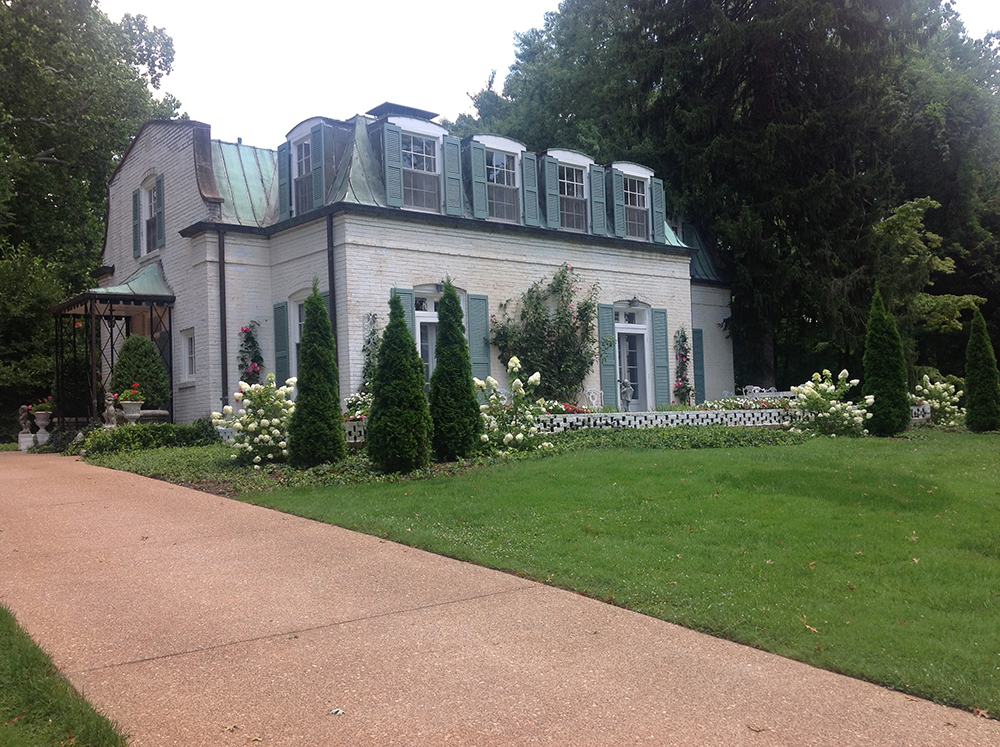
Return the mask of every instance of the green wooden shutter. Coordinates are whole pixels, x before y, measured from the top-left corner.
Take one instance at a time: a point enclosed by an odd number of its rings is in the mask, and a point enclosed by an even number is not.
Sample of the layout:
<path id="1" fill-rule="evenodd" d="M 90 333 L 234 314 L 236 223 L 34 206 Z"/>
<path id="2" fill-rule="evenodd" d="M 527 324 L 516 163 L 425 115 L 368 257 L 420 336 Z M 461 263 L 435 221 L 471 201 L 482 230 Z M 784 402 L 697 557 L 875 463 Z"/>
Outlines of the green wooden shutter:
<path id="1" fill-rule="evenodd" d="M 653 241 L 657 243 L 666 243 L 666 239 L 664 227 L 665 219 L 665 203 L 663 181 L 657 178 L 651 179 L 652 207 Z"/>
<path id="2" fill-rule="evenodd" d="M 323 206 L 326 198 L 324 164 L 325 164 L 323 123 L 312 126 L 310 133 L 310 163 L 312 187 L 312 200 L 311 209 L 317 209 Z"/>
<path id="3" fill-rule="evenodd" d="M 487 296 L 469 294 L 468 299 L 468 320 L 470 355 L 470 359 L 473 376 L 484 381 L 491 371 L 490 365 L 491 361 L 489 335 L 489 305 Z"/>
<path id="4" fill-rule="evenodd" d="M 288 302 L 282 302 L 274 305 L 273 310 L 274 340 L 274 367 L 277 386 L 281 387 L 290 376 L 289 355 Z"/>
<path id="5" fill-rule="evenodd" d="M 540 226 L 539 207 L 538 174 L 537 156 L 533 153 L 526 152 L 521 154 L 523 205 L 523 216 L 524 224 L 528 226 Z"/>
<path id="6" fill-rule="evenodd" d="M 164 207 L 165 202 L 164 187 L 164 176 L 161 174 L 156 176 L 155 185 L 154 206 L 156 222 L 156 234 L 155 241 L 157 249 L 165 246 L 165 225 L 164 218 L 165 214 Z"/>
<path id="7" fill-rule="evenodd" d="M 319 294 L 324 303 L 327 312 L 328 318 L 331 318 L 331 323 L 332 323 L 330 303 L 330 294 L 329 290 L 322 292 Z"/>
<path id="8" fill-rule="evenodd" d="M 278 186 L 279 220 L 287 220 L 291 215 L 291 151 L 290 144 L 286 142 L 279 145 L 277 151 L 278 173 Z"/>
<path id="9" fill-rule="evenodd" d="M 411 336 L 415 336 L 415 314 L 414 303 L 415 295 L 413 289 L 408 289 L 392 288 L 392 294 L 400 297 L 407 326 L 410 332 Z"/>
<path id="10" fill-rule="evenodd" d="M 624 193 L 624 173 L 617 169 L 610 169 L 607 180 L 607 199 L 611 207 L 610 211 L 614 235 L 621 238 L 626 237 L 626 217 Z"/>
<path id="11" fill-rule="evenodd" d="M 133 248 L 133 257 L 137 258 L 141 257 L 142 251 L 142 209 L 141 190 L 133 190 L 132 197 L 132 225 L 133 233 L 132 238 Z"/>
<path id="12" fill-rule="evenodd" d="M 599 304 L 597 317 L 598 325 L 598 347 L 600 355 L 600 387 L 602 392 L 603 404 L 607 406 L 616 407 L 618 391 L 617 382 L 617 364 L 615 352 L 615 339 L 614 306 L 609 304 Z"/>
<path id="13" fill-rule="evenodd" d="M 663 405 L 671 403 L 671 386 L 669 360 L 670 353 L 668 340 L 667 313 L 665 309 L 652 309 L 652 350 L 654 378 L 655 405 Z"/>
<path id="14" fill-rule="evenodd" d="M 549 156 L 544 156 L 542 160 L 542 183 L 541 188 L 545 194 L 545 215 L 547 227 L 557 229 L 561 227 L 558 175 L 558 160 Z"/>
<path id="15" fill-rule="evenodd" d="M 402 167 L 402 156 L 401 129 L 394 125 L 386 123 L 383 127 L 383 158 L 387 205 L 395 207 L 403 207 Z"/>
<path id="16" fill-rule="evenodd" d="M 462 182 L 461 173 L 461 143 L 459 139 L 451 136 L 444 136 L 442 149 L 443 159 L 442 177 L 444 186 L 445 204 L 445 214 L 461 216 L 463 212 Z"/>
<path id="17" fill-rule="evenodd" d="M 694 386 L 696 403 L 701 403 L 705 401 L 706 394 L 705 387 L 704 352 L 703 329 L 692 329 L 692 357 Z"/>
<path id="18" fill-rule="evenodd" d="M 486 173 L 486 148 L 481 142 L 471 141 L 469 155 L 471 163 L 471 190 L 473 214 L 475 218 L 483 219 L 488 218 L 488 193 Z"/>
<path id="19" fill-rule="evenodd" d="M 603 236 L 607 235 L 607 216 L 605 192 L 605 169 L 598 165 L 590 165 L 590 176 L 591 227 L 593 234 Z"/>

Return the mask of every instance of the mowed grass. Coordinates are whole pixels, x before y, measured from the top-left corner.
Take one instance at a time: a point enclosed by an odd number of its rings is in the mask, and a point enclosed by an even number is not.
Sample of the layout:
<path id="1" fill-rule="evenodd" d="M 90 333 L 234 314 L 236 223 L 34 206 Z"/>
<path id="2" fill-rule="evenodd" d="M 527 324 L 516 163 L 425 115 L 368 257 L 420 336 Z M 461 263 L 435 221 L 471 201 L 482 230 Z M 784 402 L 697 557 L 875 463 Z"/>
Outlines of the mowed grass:
<path id="1" fill-rule="evenodd" d="M 386 538 L 478 564 L 517 573 L 686 626 L 951 705 L 1000 712 L 1000 435 L 930 433 L 911 439 L 815 439 L 803 445 L 697 450 L 591 449 L 485 468 L 451 477 L 386 484 L 283 489 L 243 496 L 244 500 Z"/>
<path id="2" fill-rule="evenodd" d="M 59 674 L 49 658 L 21 629 L 7 608 L 0 604 L 0 744 L 4 747 L 54 747 L 58 745 L 73 745 L 77 747 L 126 747 L 126 740 L 111 723 L 75 692 L 66 680 Z"/>

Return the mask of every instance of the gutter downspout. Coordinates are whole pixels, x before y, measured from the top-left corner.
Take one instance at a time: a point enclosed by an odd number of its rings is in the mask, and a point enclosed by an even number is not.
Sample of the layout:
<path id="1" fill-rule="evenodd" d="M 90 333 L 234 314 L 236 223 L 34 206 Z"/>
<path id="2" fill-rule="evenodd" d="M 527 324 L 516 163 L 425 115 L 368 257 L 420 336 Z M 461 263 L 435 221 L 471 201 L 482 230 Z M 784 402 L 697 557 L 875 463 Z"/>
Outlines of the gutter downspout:
<path id="1" fill-rule="evenodd" d="M 340 367 L 340 349 L 338 340 L 337 325 L 337 308 L 335 290 L 334 249 L 333 226 L 333 214 L 326 215 L 327 241 L 328 283 L 330 302 L 330 316 L 335 347 L 335 360 L 338 366 L 338 372 Z"/>
<path id="2" fill-rule="evenodd" d="M 219 229 L 218 234 L 219 295 L 220 338 L 222 403 L 223 407 L 229 404 L 228 359 L 227 330 L 227 317 L 225 263 L 225 231 Z"/>

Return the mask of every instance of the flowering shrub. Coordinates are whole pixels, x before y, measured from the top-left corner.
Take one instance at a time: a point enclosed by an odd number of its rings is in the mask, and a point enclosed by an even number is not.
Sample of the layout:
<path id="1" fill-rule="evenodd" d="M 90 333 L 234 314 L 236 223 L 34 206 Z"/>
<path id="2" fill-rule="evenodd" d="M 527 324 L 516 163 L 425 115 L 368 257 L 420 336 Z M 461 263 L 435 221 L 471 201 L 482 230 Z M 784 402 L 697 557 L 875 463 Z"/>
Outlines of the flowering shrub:
<path id="1" fill-rule="evenodd" d="M 673 388 L 675 401 L 680 404 L 690 404 L 693 390 L 689 380 L 690 347 L 686 331 L 682 326 L 675 334 L 674 346 L 675 350 L 676 376 Z"/>
<path id="2" fill-rule="evenodd" d="M 744 398 L 730 397 L 712 401 L 705 401 L 697 406 L 696 410 L 747 410 L 751 411 L 764 410 L 782 410 L 787 411 L 792 408 L 792 400 L 780 397 L 770 398 Z"/>
<path id="3" fill-rule="evenodd" d="M 120 402 L 129 401 L 142 401 L 146 400 L 139 388 L 139 383 L 134 382 L 129 389 L 127 389 L 115 395 L 115 399 Z"/>
<path id="4" fill-rule="evenodd" d="M 925 374 L 921 383 L 915 386 L 916 395 L 911 395 L 912 404 L 929 403 L 931 411 L 931 422 L 937 425 L 952 427 L 960 425 L 965 415 L 965 409 L 957 406 L 964 391 L 956 391 L 955 386 L 946 382 L 931 382 L 929 376 Z"/>
<path id="5" fill-rule="evenodd" d="M 546 442 L 536 445 L 534 440 L 537 434 L 536 422 L 539 415 L 546 414 L 545 400 L 532 401 L 532 396 L 541 379 L 540 373 L 536 372 L 524 383 L 517 375 L 522 368 L 518 356 L 512 356 L 508 363 L 508 373 L 511 380 L 511 401 L 506 403 L 500 392 L 498 382 L 490 376 L 484 381 L 474 378 L 474 385 L 477 390 L 484 391 L 488 403 L 480 406 L 484 429 L 480 439 L 486 447 L 495 449 L 502 453 L 528 450 L 532 448 L 543 449 L 552 447 L 552 443 Z"/>
<path id="6" fill-rule="evenodd" d="M 253 320 L 247 325 L 240 328 L 242 339 L 238 359 L 241 372 L 240 380 L 252 384 L 260 384 L 260 374 L 263 367 L 263 358 L 256 335 L 259 322 Z"/>
<path id="7" fill-rule="evenodd" d="M 275 388 L 275 374 L 268 374 L 264 384 L 251 384 L 240 380 L 239 391 L 234 394 L 234 399 L 241 404 L 238 410 L 228 405 L 224 407 L 222 413 L 212 412 L 212 425 L 231 428 L 235 434 L 231 459 L 244 464 L 253 464 L 257 470 L 262 463 L 280 461 L 288 456 L 287 441 L 288 423 L 294 410 L 295 404 L 288 399 L 296 382 L 295 378 L 289 378 L 281 388 Z"/>
<path id="8" fill-rule="evenodd" d="M 585 414 L 589 412 L 587 408 L 581 407 L 571 403 L 563 403 L 556 401 L 546 401 L 544 405 L 544 410 L 550 414 Z"/>
<path id="9" fill-rule="evenodd" d="M 595 342 L 598 288 L 596 284 L 588 288 L 582 287 L 580 279 L 571 266 L 564 263 L 554 274 L 549 284 L 536 281 L 522 295 L 517 308 L 510 299 L 499 305 L 500 317 L 491 316 L 491 344 L 497 347 L 502 361 L 518 356 L 529 368 L 543 373 L 545 378 L 538 395 L 563 401 L 574 399 L 581 389 L 584 381 L 596 358 Z"/>
<path id="10" fill-rule="evenodd" d="M 864 423 L 873 416 L 864 409 L 874 403 L 874 397 L 870 395 L 865 398 L 865 406 L 859 406 L 844 399 L 846 392 L 859 384 L 857 379 L 848 381 L 849 374 L 846 369 L 840 372 L 835 383 L 831 371 L 824 369 L 822 373 L 814 373 L 811 380 L 800 386 L 794 386 L 790 389 L 797 397 L 792 407 L 801 414 L 803 419 L 802 427 L 820 434 L 834 436 L 860 436 L 868 433 Z"/>
<path id="11" fill-rule="evenodd" d="M 343 417 L 347 421 L 358 421 L 363 420 L 368 417 L 372 406 L 373 396 L 370 391 L 362 390 L 350 396 L 345 400 L 346 410 Z"/>

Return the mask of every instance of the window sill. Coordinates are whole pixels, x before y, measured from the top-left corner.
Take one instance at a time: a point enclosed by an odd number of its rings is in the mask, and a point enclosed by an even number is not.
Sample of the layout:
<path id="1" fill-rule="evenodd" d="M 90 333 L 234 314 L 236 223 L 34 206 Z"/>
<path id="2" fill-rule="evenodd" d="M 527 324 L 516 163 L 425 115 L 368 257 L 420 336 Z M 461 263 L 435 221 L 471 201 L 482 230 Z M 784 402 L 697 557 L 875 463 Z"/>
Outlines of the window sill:
<path id="1" fill-rule="evenodd" d="M 138 258 L 139 265 L 145 265 L 159 260 L 161 251 L 159 248 L 151 252 L 144 254 Z"/>
<path id="2" fill-rule="evenodd" d="M 177 387 L 179 391 L 184 390 L 192 389 L 196 388 L 196 381 L 191 380 L 189 381 L 184 381 L 179 383 Z"/>

